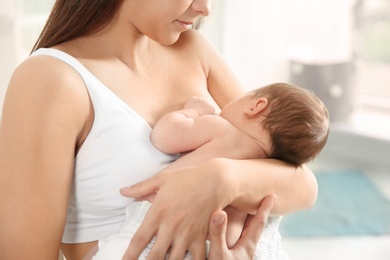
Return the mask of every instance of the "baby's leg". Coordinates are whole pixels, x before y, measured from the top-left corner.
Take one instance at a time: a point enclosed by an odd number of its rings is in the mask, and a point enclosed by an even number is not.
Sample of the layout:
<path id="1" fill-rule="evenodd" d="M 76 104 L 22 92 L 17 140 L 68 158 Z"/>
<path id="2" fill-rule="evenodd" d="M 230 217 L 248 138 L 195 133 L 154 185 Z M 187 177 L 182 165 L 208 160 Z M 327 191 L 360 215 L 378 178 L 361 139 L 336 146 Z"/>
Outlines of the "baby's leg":
<path id="1" fill-rule="evenodd" d="M 230 206 L 229 206 L 224 209 L 226 212 L 228 216 L 227 229 L 226 236 L 226 240 L 228 248 L 231 248 L 236 244 L 240 237 L 246 221 L 247 215 L 246 213 L 241 212 Z"/>

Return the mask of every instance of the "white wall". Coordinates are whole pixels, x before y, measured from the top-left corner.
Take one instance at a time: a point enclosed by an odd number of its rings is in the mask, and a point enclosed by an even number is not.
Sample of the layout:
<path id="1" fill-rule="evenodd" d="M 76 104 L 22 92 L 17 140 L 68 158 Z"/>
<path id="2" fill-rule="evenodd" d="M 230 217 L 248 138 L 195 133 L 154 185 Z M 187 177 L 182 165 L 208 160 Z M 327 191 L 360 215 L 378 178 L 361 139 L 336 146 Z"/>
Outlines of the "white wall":
<path id="1" fill-rule="evenodd" d="M 2 107 L 5 93 L 6 89 L 10 76 L 16 65 L 14 45 L 15 45 L 14 38 L 14 24 L 12 20 L 14 16 L 14 10 L 11 5 L 10 1 L 2 0 L 7 2 L 1 4 L 4 5 L 0 11 L 0 107 Z"/>
<path id="2" fill-rule="evenodd" d="M 0 0 L 1 9 L 0 10 L 0 111 L 1 113 L 6 90 L 12 73 L 19 63 L 28 57 L 30 51 L 46 21 L 48 13 L 54 2 L 54 0 Z"/>
<path id="3" fill-rule="evenodd" d="M 242 82 L 249 90 L 275 81 L 283 81 L 288 79 L 288 62 L 292 59 L 297 59 L 310 63 L 344 61 L 352 58 L 352 28 L 351 10 L 354 0 L 348 0 L 245 0 L 241 1 L 233 0 L 216 0 L 214 6 L 219 9 L 223 9 L 223 14 L 218 10 L 211 11 L 217 13 L 218 19 L 214 19 L 210 22 L 214 31 L 210 35 Z M 221 38 L 216 39 L 215 35 Z"/>

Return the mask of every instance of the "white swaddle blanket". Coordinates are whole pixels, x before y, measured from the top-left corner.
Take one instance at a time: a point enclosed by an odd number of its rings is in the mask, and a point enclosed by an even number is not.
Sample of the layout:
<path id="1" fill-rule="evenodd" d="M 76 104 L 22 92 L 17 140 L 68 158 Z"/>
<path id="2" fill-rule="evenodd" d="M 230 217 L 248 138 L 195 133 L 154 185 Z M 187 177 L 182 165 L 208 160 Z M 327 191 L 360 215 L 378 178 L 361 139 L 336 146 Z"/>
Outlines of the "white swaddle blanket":
<path id="1" fill-rule="evenodd" d="M 150 207 L 151 203 L 147 201 L 143 201 L 139 202 L 132 202 L 126 209 L 126 220 L 125 224 L 121 227 L 120 231 L 112 234 L 106 238 L 99 240 L 98 244 L 99 250 L 92 259 L 95 260 L 121 260 L 129 245 L 131 239 L 141 224 L 146 214 Z M 144 249 L 139 258 L 140 259 L 145 260 L 147 256 L 151 249 L 155 241 L 154 237 L 145 249 Z M 191 256 L 188 252 L 183 259 L 187 260 L 191 260 Z"/>
<path id="2" fill-rule="evenodd" d="M 126 220 L 119 232 L 116 232 L 103 239 L 99 240 L 98 244 L 99 248 L 98 252 L 91 258 L 94 260 L 121 260 L 129 245 L 131 239 L 141 224 L 147 212 L 150 207 L 151 203 L 147 201 L 142 201 L 140 202 L 132 202 L 126 209 Z M 281 217 L 276 218 L 270 217 L 264 230 L 263 231 L 261 239 L 258 244 L 254 259 L 259 260 L 289 260 L 288 256 L 281 250 L 280 243 L 281 238 L 278 229 Z M 139 258 L 141 260 L 145 260 L 155 241 L 155 237 L 142 252 Z M 188 260 L 192 259 L 190 254 L 188 252 L 183 259 Z M 209 243 L 207 243 L 207 248 L 209 248 Z"/>

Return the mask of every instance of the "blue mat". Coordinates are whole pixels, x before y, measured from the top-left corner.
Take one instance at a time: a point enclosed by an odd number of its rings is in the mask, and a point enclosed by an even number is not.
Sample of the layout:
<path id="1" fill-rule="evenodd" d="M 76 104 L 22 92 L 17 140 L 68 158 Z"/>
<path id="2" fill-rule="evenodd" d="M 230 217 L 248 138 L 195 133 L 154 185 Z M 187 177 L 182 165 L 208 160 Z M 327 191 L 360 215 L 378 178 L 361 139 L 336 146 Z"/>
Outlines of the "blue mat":
<path id="1" fill-rule="evenodd" d="M 298 237 L 317 236 L 369 235 L 375 235 L 390 234 L 390 202 L 380 192 L 375 185 L 366 175 L 359 171 L 353 170 L 348 171 L 322 172 L 316 174 L 319 186 L 319 192 L 317 201 L 314 207 L 310 209 L 285 216 L 281 222 L 280 231 L 282 236 Z"/>

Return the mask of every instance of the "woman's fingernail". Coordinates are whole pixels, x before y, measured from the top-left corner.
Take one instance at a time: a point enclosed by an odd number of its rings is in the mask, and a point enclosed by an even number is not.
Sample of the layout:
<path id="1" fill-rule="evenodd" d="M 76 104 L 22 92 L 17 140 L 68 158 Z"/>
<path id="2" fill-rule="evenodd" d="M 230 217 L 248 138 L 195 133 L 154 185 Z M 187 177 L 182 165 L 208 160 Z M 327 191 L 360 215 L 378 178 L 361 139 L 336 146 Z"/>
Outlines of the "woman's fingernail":
<path id="1" fill-rule="evenodd" d="M 277 201 L 278 197 L 275 195 L 274 194 L 273 203 L 273 204 Z"/>
<path id="2" fill-rule="evenodd" d="M 130 187 L 122 187 L 124 188 L 120 188 L 120 192 L 126 192 L 130 190 L 132 188 Z"/>
<path id="3" fill-rule="evenodd" d="M 223 223 L 225 218 L 224 215 L 220 214 L 218 214 L 213 217 L 213 222 L 216 224 L 221 224 Z"/>

